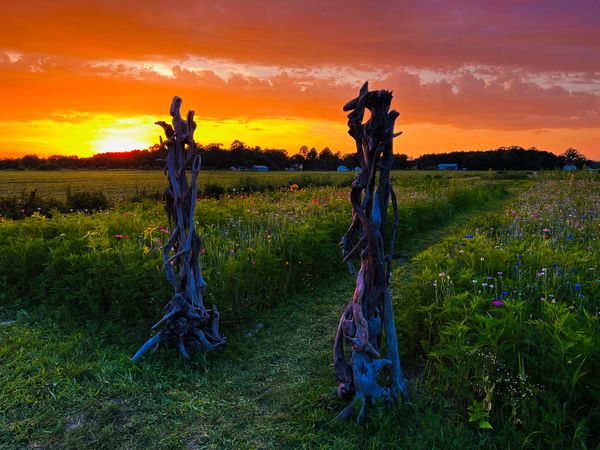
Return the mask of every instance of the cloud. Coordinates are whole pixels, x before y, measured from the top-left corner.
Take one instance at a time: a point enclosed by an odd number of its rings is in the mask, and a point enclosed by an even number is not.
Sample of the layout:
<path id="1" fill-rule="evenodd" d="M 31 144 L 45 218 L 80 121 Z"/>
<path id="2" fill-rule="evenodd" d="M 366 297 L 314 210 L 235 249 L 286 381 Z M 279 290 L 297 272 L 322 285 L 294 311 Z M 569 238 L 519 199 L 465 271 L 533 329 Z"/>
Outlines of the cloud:
<path id="1" fill-rule="evenodd" d="M 141 114 L 163 114 L 171 95 L 180 95 L 190 104 L 201 105 L 196 114 L 220 118 L 300 117 L 314 119 L 346 121 L 340 107 L 357 93 L 358 81 L 347 77 L 343 67 L 318 71 L 278 70 L 265 77 L 226 71 L 220 74 L 208 68 L 186 68 L 184 63 L 172 66 L 170 73 L 163 68 L 157 73 L 154 63 L 142 62 L 96 63 L 74 58 L 24 54 L 17 62 L 2 62 L 0 70 L 6 107 L 0 111 L 0 119 L 50 118 L 54 120 L 74 120 L 88 112 L 132 115 Z M 371 82 L 371 88 L 385 88 L 395 91 L 394 106 L 402 113 L 402 123 L 428 123 L 449 125 L 464 128 L 536 129 L 543 128 L 581 128 L 600 127 L 600 96 L 593 90 L 569 90 L 548 78 L 545 86 L 526 72 L 487 67 L 481 69 L 469 67 L 439 73 L 400 68 L 391 70 L 379 81 Z M 585 80 L 596 87 L 600 86 L 592 76 Z"/>
<path id="2" fill-rule="evenodd" d="M 482 2 L 474 0 L 447 2 L 428 0 L 418 2 L 387 2 L 367 5 L 357 0 L 285 2 L 270 0 L 251 2 L 236 0 L 221 2 L 190 0 L 144 2 L 144 6 L 133 0 L 106 0 L 97 2 L 32 0 L 13 4 L 0 30 L 0 40 L 5 47 L 26 53 L 37 52 L 103 59 L 148 59 L 195 56 L 213 59 L 221 58 L 241 63 L 256 63 L 279 66 L 364 65 L 371 67 L 407 65 L 420 68 L 456 68 L 466 64 L 502 66 L 538 71 L 598 71 L 600 63 L 600 3 L 587 0 L 572 0 Z"/>
<path id="3" fill-rule="evenodd" d="M 443 127 L 448 130 L 503 130 L 525 132 L 540 137 L 541 130 L 583 130 L 587 140 L 592 130 L 600 129 L 600 2 L 585 0 L 537 0 L 496 2 L 423 0 L 419 2 L 385 2 L 366 4 L 357 0 L 285 2 L 278 0 L 247 1 L 149 0 L 142 5 L 134 0 L 102 0 L 97 2 L 33 0 L 13 3 L 0 28 L 0 89 L 3 100 L 0 121 L 42 121 L 80 123 L 97 114 L 117 116 L 165 116 L 172 95 L 179 95 L 196 110 L 199 120 L 225 121 L 288 120 L 345 124 L 346 118 L 340 107 L 355 94 L 362 81 L 371 79 L 371 88 L 394 90 L 394 107 L 401 112 L 398 126 Z M 443 134 L 450 144 L 450 132 Z"/>

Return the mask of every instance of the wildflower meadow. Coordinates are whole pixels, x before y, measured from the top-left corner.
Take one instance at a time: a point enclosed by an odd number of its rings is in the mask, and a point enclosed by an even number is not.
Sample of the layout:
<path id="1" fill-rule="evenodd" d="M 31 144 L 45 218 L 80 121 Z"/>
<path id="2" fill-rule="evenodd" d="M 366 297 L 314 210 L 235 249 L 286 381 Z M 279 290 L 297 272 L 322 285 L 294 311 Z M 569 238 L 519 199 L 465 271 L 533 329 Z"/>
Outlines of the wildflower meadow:
<path id="1" fill-rule="evenodd" d="M 355 285 L 341 258 L 339 241 L 351 220 L 346 179 L 313 184 L 291 178 L 268 189 L 244 189 L 224 184 L 215 196 L 201 192 L 196 201 L 196 227 L 202 239 L 201 260 L 207 284 L 207 304 L 218 303 L 229 344 L 215 354 L 197 353 L 186 363 L 170 352 L 149 353 L 142 364 L 131 364 L 130 357 L 167 300 L 170 290 L 161 272 L 161 247 L 171 232 L 159 199 L 142 196 L 131 201 L 112 200 L 107 209 L 42 210 L 0 220 L 0 442 L 2 448 L 226 448 L 594 448 L 600 433 L 599 369 L 600 269 L 600 192 L 597 174 L 540 173 L 531 178 L 501 176 L 442 177 L 394 173 L 400 220 L 392 284 L 401 357 L 412 397 L 391 411 L 375 404 L 360 430 L 354 424 L 331 421 L 343 404 L 337 397 L 332 379 L 331 344 L 338 318 Z"/>

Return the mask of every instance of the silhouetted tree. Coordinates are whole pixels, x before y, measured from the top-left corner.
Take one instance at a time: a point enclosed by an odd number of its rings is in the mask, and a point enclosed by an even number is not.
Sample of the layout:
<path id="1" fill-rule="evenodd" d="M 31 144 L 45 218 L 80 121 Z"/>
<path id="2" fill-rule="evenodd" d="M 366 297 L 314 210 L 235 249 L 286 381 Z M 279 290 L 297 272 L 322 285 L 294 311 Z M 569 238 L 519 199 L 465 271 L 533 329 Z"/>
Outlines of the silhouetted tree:
<path id="1" fill-rule="evenodd" d="M 33 154 L 30 154 L 23 156 L 20 161 L 20 164 L 22 168 L 29 169 L 34 169 L 41 165 L 41 161 L 40 159 L 37 155 Z"/>
<path id="2" fill-rule="evenodd" d="M 576 149 L 571 147 L 567 149 L 562 155 L 564 158 L 566 164 L 572 164 L 580 168 L 588 162 L 587 158 L 580 152 Z"/>

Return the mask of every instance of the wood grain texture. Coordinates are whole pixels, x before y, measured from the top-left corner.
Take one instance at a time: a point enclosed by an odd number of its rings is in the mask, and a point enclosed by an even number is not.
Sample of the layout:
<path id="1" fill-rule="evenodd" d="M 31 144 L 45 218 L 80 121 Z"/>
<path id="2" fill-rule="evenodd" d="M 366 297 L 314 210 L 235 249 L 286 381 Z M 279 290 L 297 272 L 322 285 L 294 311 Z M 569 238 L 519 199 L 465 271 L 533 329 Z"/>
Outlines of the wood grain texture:
<path id="1" fill-rule="evenodd" d="M 361 88 L 359 96 L 344 105 L 344 111 L 348 111 L 348 132 L 355 142 L 361 170 L 352 183 L 350 198 L 353 212 L 351 224 L 341 241 L 342 255 L 350 270 L 356 277 L 356 286 L 352 299 L 341 316 L 334 342 L 333 355 L 334 368 L 338 384 L 338 394 L 342 397 L 353 397 L 352 402 L 338 414 L 338 419 L 346 419 L 352 416 L 358 406 L 357 422 L 362 421 L 367 403 L 382 400 L 389 404 L 395 404 L 400 398 L 408 400 L 407 384 L 401 369 L 391 296 L 389 288 L 396 231 L 398 223 L 398 210 L 396 198 L 390 180 L 390 172 L 393 161 L 393 138 L 402 133 L 394 133 L 394 125 L 399 113 L 390 109 L 392 93 L 386 90 L 370 91 L 366 82 Z M 377 377 L 385 367 L 389 367 L 389 386 L 382 386 Z M 390 201 L 394 212 L 393 225 L 390 232 L 386 234 L 387 214 Z M 359 256 L 360 268 L 357 274 L 350 259 Z M 383 336 L 385 339 L 385 357 L 381 356 Z M 370 117 L 364 124 L 365 110 L 370 111 Z M 387 246 L 383 239 L 388 236 Z"/>
<path id="2" fill-rule="evenodd" d="M 197 191 L 197 180 L 201 165 L 201 159 L 194 141 L 194 132 L 196 128 L 193 111 L 188 112 L 186 120 L 182 119 L 180 112 L 182 99 L 174 96 L 170 109 L 172 125 L 162 121 L 155 123 L 163 128 L 167 139 L 160 144 L 167 153 L 165 172 L 168 177 L 168 187 L 165 193 L 165 209 L 172 232 L 168 241 L 162 249 L 165 274 L 175 293 L 165 308 L 165 315 L 151 328 L 160 330 L 137 351 L 131 360 L 136 361 L 150 348 L 156 349 L 162 344 L 174 345 L 185 359 L 189 358 L 188 349 L 196 349 L 213 350 L 225 344 L 226 340 L 219 332 L 219 313 L 215 304 L 208 311 L 203 304 L 203 299 L 206 283 L 203 278 L 200 263 L 201 239 L 196 232 L 194 219 Z M 189 182 L 186 173 L 187 166 L 191 166 L 191 176 Z"/>

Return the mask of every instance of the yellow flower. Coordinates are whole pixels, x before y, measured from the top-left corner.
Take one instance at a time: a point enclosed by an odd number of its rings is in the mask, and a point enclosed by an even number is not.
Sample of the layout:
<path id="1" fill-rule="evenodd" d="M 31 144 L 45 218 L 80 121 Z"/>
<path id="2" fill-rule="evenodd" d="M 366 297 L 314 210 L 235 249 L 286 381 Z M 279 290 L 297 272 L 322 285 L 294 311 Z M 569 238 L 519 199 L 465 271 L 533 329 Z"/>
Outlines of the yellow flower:
<path id="1" fill-rule="evenodd" d="M 150 252 L 150 248 L 148 246 L 144 246 L 143 249 L 144 254 L 148 254 Z"/>

